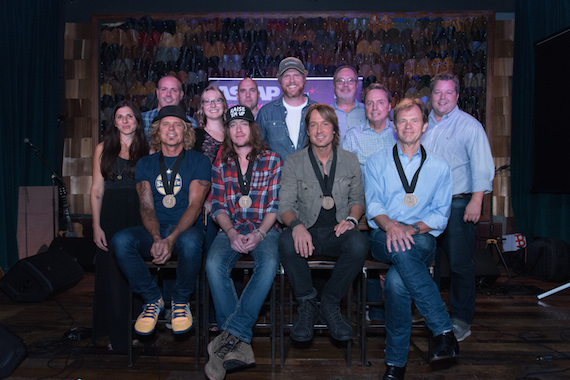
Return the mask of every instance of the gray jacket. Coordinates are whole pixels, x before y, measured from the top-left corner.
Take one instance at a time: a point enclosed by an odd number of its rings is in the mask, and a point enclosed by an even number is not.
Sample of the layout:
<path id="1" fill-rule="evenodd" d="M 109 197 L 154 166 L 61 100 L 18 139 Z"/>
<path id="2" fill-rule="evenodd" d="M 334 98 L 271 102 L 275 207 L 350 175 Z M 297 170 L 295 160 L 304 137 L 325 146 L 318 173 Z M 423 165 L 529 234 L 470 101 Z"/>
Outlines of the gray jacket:
<path id="1" fill-rule="evenodd" d="M 323 193 L 310 161 L 307 147 L 289 156 L 285 162 L 282 172 L 281 185 L 279 196 L 278 220 L 282 222 L 281 216 L 287 211 L 292 211 L 307 229 L 314 225 L 320 213 Z M 336 207 L 336 218 L 338 222 L 348 217 L 352 207 L 358 205 L 365 207 L 364 191 L 360 166 L 356 155 L 339 147 L 337 151 L 337 165 L 332 192 Z M 327 163 L 327 173 L 332 165 L 332 154 Z M 322 164 L 317 160 L 322 175 L 323 173 Z"/>

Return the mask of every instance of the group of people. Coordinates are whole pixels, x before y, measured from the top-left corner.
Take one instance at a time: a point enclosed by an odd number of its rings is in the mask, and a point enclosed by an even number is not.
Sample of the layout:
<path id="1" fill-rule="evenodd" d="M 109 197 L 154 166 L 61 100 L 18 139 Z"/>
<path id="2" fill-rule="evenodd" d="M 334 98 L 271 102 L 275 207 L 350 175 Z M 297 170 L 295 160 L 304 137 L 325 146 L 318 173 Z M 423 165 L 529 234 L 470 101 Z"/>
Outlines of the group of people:
<path id="1" fill-rule="evenodd" d="M 451 364 L 459 355 L 458 343 L 469 336 L 475 308 L 475 278 L 473 266 L 474 233 L 484 193 L 491 191 L 494 168 L 489 144 L 480 122 L 458 109 L 459 83 L 451 73 L 435 75 L 431 83 L 431 113 L 420 99 L 404 99 L 392 111 L 390 92 L 377 82 L 364 89 L 363 103 L 356 101 L 357 73 L 351 66 L 340 66 L 333 78 L 336 100 L 332 106 L 312 101 L 304 92 L 307 72 L 299 59 L 290 56 L 281 61 L 277 77 L 284 95 L 258 109 L 259 93 L 255 81 L 246 77 L 238 87 L 238 105 L 228 108 L 225 96 L 215 85 L 204 89 L 195 122 L 178 105 L 184 93 L 176 77 L 162 77 L 157 87 L 158 109 L 148 112 L 152 117 L 145 131 L 144 116 L 127 100 L 115 107 L 114 124 L 94 153 L 92 195 L 94 241 L 99 248 L 98 263 L 116 268 L 101 278 L 108 288 L 123 273 L 131 289 L 142 296 L 144 307 L 133 328 L 141 335 L 151 334 L 166 303 L 170 299 L 172 332 L 185 334 L 194 324 L 189 302 L 205 255 L 205 269 L 212 294 L 219 333 L 209 344 L 205 373 L 209 379 L 224 379 L 226 371 L 244 368 L 256 362 L 251 344 L 253 327 L 279 267 L 283 265 L 298 303 L 298 315 L 289 334 L 294 341 L 311 341 L 314 325 L 320 317 L 328 326 L 331 337 L 342 342 L 352 338 L 353 328 L 341 312 L 340 303 L 361 269 L 370 250 L 376 259 L 390 264 L 382 290 L 378 285 L 375 296 L 385 299 L 386 348 L 385 353 L 386 371 L 382 379 L 404 379 L 412 324 L 412 299 L 431 332 L 430 363 Z M 451 272 L 450 315 L 426 266 L 440 256 L 442 249 L 448 254 Z M 168 299 L 154 281 L 143 260 L 165 264 L 174 255 L 178 261 L 175 285 Z M 230 276 L 236 262 L 246 254 L 254 260 L 254 273 L 239 295 Z M 329 279 L 321 286 L 314 281 L 307 260 L 321 255 L 337 260 Z M 124 326 L 125 314 L 118 311 L 106 316 Z M 111 345 L 121 347 L 123 337 L 109 332 Z M 358 224 L 365 213 L 370 233 L 359 231 Z M 109 215 L 128 213 L 132 218 L 109 220 Z"/>

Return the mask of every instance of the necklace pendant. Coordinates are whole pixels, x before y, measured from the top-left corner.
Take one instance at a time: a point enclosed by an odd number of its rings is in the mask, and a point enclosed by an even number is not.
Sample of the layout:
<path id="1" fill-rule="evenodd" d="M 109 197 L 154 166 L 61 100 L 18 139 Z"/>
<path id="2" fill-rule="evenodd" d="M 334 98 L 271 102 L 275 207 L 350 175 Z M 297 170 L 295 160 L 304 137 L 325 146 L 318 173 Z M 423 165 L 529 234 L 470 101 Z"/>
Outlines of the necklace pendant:
<path id="1" fill-rule="evenodd" d="M 171 169 L 167 169 L 166 172 L 166 173 L 170 175 L 172 172 L 172 170 Z"/>

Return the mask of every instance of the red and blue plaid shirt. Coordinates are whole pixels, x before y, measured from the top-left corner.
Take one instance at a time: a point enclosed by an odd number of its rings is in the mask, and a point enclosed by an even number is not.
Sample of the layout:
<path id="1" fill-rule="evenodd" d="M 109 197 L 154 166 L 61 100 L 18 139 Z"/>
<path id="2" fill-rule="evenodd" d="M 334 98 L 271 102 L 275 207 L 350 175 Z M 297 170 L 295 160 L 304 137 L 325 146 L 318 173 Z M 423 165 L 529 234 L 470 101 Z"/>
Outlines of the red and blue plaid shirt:
<path id="1" fill-rule="evenodd" d="M 212 167 L 212 217 L 216 218 L 218 214 L 225 212 L 229 217 L 237 231 L 241 234 L 250 233 L 260 226 L 266 213 L 277 213 L 278 207 L 278 194 L 280 187 L 281 171 L 283 163 L 277 154 L 266 149 L 259 154 L 254 163 L 249 195 L 253 202 L 250 208 L 244 209 L 240 207 L 238 202 L 242 195 L 240 189 L 237 170 L 240 170 L 233 159 L 223 163 L 218 157 Z M 278 229 L 277 222 L 273 228 Z"/>

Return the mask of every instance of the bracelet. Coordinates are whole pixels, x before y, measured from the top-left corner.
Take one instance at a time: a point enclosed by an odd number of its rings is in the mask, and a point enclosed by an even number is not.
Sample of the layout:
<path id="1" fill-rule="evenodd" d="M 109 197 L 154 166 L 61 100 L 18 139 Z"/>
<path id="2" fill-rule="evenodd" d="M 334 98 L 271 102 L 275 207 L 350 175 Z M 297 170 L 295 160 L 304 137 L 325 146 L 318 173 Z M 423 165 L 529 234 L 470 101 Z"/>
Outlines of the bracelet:
<path id="1" fill-rule="evenodd" d="M 262 242 L 265 239 L 266 235 L 266 234 L 262 232 L 262 231 L 258 229 L 254 229 L 253 232 L 258 234 L 260 237 Z"/>
<path id="2" fill-rule="evenodd" d="M 350 222 L 355 226 L 353 227 L 357 227 L 358 225 L 358 220 L 356 218 L 349 216 L 344 220 L 346 220 Z"/>
<path id="3" fill-rule="evenodd" d="M 292 231 L 296 226 L 304 224 L 298 219 L 294 219 L 294 220 L 290 222 L 289 227 L 289 229 L 290 227 Z"/>

